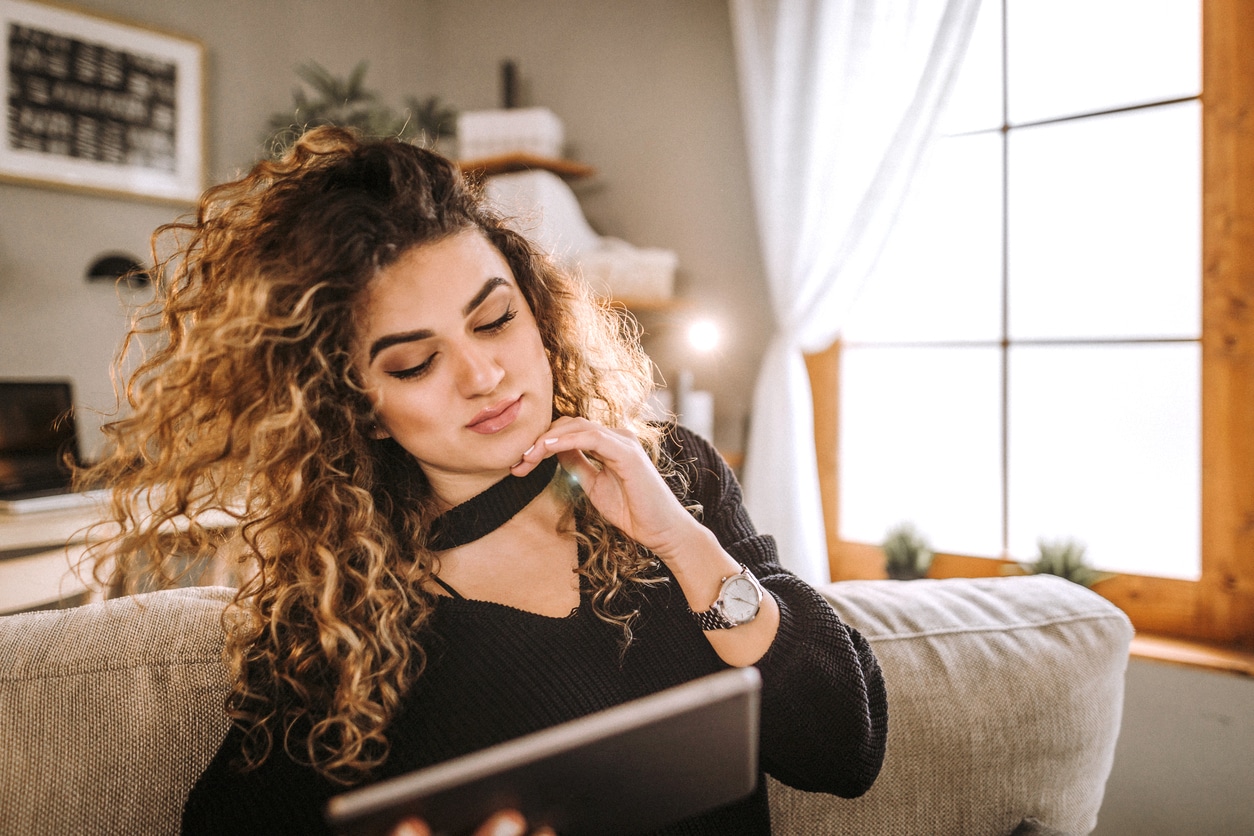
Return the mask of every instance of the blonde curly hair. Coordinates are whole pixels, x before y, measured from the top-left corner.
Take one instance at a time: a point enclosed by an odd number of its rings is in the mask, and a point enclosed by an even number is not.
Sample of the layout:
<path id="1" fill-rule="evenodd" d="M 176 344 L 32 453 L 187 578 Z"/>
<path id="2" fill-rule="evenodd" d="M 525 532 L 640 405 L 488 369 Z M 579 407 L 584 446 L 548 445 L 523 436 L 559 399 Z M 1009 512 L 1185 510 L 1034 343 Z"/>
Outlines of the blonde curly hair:
<path id="1" fill-rule="evenodd" d="M 661 430 L 643 417 L 653 375 L 630 322 L 593 299 L 580 282 L 563 273 L 483 204 L 481 193 L 446 158 L 398 140 L 372 140 L 345 129 L 317 128 L 300 137 L 280 158 L 260 162 L 244 177 L 207 190 L 192 217 L 160 227 L 152 236 L 157 298 L 130 330 L 120 358 L 139 346 L 148 352 L 125 384 L 126 415 L 106 425 L 108 454 L 79 477 L 112 486 L 110 529 L 89 553 L 98 580 L 125 591 L 173 584 L 188 553 L 203 558 L 224 546 L 224 534 L 205 523 L 206 512 L 230 513 L 237 523 L 230 535 L 248 568 L 223 619 L 232 685 L 226 712 L 245 732 L 244 757 L 250 767 L 264 762 L 278 742 L 297 760 L 344 784 L 360 781 L 388 756 L 387 726 L 426 663 L 421 638 L 435 602 L 423 586 L 436 567 L 425 534 L 439 511 L 419 466 L 394 441 L 372 439 L 373 411 L 349 357 L 364 289 L 374 275 L 408 250 L 477 227 L 506 258 L 537 321 L 554 376 L 554 412 L 631 429 L 669 478 L 677 478 L 660 453 Z M 628 643 L 636 591 L 659 578 L 653 559 L 601 518 L 576 488 L 570 488 L 566 525 L 585 546 L 581 567 L 598 617 L 619 624 Z"/>

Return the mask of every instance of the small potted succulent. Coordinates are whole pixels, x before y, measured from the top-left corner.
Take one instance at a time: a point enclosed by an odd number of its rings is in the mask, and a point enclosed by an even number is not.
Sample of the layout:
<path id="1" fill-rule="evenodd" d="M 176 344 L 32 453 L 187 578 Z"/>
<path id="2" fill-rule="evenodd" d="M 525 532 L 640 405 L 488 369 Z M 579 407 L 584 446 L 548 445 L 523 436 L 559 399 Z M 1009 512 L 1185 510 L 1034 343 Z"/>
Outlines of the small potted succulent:
<path id="1" fill-rule="evenodd" d="M 1074 539 L 1050 540 L 1038 539 L 1038 555 L 1033 562 L 1019 564 L 1022 571 L 1028 574 L 1052 574 L 1084 586 L 1089 587 L 1114 575 L 1093 569 L 1087 563 L 1084 544 Z"/>
<path id="2" fill-rule="evenodd" d="M 912 523 L 903 522 L 889 531 L 882 545 L 885 555 L 886 570 L 889 578 L 899 580 L 912 580 L 926 577 L 932 561 L 933 555 L 930 545 L 925 538 Z"/>
<path id="3" fill-rule="evenodd" d="M 449 155 L 456 131 L 457 111 L 434 96 L 423 99 L 411 96 L 405 99 L 405 108 L 398 112 L 384 103 L 376 92 L 367 88 L 364 79 L 369 63 L 360 61 L 346 78 L 337 77 L 316 62 L 311 61 L 296 68 L 296 73 L 312 90 L 315 96 L 311 98 L 302 87 L 293 91 L 293 109 L 276 113 L 270 118 L 265 139 L 273 146 L 282 146 L 309 128 L 327 124 L 360 129 L 366 136 L 392 136 L 415 141 Z"/>

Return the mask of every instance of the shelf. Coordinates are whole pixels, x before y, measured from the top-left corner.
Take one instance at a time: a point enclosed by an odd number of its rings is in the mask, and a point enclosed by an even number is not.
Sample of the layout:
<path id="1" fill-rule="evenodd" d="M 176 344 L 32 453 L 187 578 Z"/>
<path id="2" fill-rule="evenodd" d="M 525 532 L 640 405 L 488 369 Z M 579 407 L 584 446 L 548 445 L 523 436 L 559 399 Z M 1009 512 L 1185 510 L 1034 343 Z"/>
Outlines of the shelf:
<path id="1" fill-rule="evenodd" d="M 38 553 L 0 561 L 0 614 L 9 614 L 53 606 L 63 603 L 77 604 L 91 590 L 73 567 L 80 560 L 85 547 L 77 546 L 54 548 Z"/>
<path id="2" fill-rule="evenodd" d="M 1195 641 L 1138 633 L 1132 640 L 1130 652 L 1133 657 L 1248 676 L 1254 676 L 1254 653 L 1247 650 L 1211 645 Z"/>
<path id="3" fill-rule="evenodd" d="M 656 313 L 679 312 L 692 308 L 691 302 L 679 297 L 656 297 L 652 298 L 644 297 L 616 297 L 608 300 L 612 306 L 624 308 L 633 313 Z"/>
<path id="4" fill-rule="evenodd" d="M 553 158 L 522 152 L 512 153 L 477 159 L 459 160 L 457 164 L 463 173 L 487 176 L 537 169 L 550 171 L 564 177 L 574 179 L 589 177 L 595 174 L 595 168 L 589 165 L 571 160 Z"/>

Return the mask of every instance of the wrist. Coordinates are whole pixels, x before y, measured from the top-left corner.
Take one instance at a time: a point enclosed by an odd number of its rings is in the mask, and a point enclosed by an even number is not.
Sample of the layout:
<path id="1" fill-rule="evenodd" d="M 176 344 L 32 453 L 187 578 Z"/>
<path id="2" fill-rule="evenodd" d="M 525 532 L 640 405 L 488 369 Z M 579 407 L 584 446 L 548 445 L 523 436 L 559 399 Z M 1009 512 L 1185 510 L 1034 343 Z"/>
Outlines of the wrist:
<path id="1" fill-rule="evenodd" d="M 671 538 L 662 547 L 651 549 L 666 565 L 681 584 L 691 581 L 697 582 L 714 577 L 716 587 L 718 578 L 738 570 L 739 563 L 724 551 L 715 534 L 695 519 L 689 518 L 689 522 L 678 535 Z"/>
<path id="2" fill-rule="evenodd" d="M 708 609 L 696 613 L 690 606 L 688 610 L 700 628 L 705 632 L 736 628 L 750 623 L 758 616 L 766 592 L 746 565 L 740 563 L 739 572 L 722 578 L 718 596 Z"/>

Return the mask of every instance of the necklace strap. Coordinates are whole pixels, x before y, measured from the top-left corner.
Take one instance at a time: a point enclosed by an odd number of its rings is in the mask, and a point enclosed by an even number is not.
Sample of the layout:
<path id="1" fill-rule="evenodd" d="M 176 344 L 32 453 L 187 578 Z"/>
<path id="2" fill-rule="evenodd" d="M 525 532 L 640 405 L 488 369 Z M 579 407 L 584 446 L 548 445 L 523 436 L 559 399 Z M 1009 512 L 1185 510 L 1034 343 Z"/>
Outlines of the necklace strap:
<path id="1" fill-rule="evenodd" d="M 556 457 L 550 456 L 539 463 L 534 470 L 522 477 L 507 476 L 481 493 L 447 511 L 433 522 L 429 531 L 428 546 L 432 551 L 442 551 L 464 545 L 491 533 L 514 517 L 543 491 L 551 481 L 558 465 Z"/>

